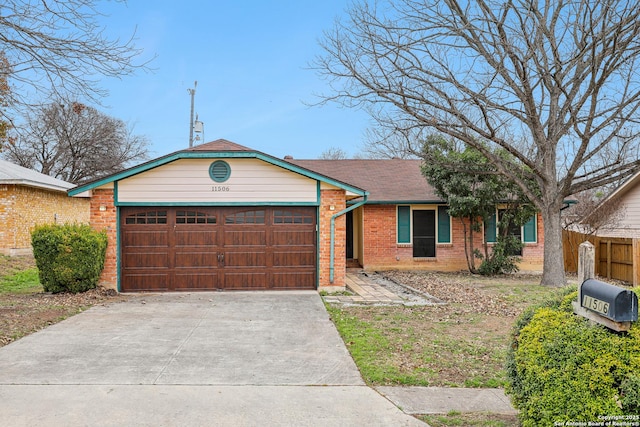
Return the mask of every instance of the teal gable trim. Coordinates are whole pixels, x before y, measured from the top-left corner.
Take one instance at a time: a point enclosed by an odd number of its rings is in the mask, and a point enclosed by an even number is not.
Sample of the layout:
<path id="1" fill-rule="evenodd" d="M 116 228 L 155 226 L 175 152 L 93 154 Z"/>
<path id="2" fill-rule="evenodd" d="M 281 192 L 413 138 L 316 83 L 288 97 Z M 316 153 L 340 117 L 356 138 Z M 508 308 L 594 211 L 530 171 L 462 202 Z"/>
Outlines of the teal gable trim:
<path id="1" fill-rule="evenodd" d="M 397 243 L 411 243 L 411 206 L 397 206 Z"/>
<path id="2" fill-rule="evenodd" d="M 451 243 L 451 222 L 447 206 L 438 206 L 437 213 L 437 243 Z"/>
<path id="3" fill-rule="evenodd" d="M 523 229 L 523 239 L 524 243 L 537 243 L 537 215 L 534 215 L 528 222 L 524 224 Z"/>
<path id="4" fill-rule="evenodd" d="M 484 225 L 484 234 L 485 242 L 489 243 L 493 243 L 497 241 L 497 230 L 496 213 L 494 213 Z"/>
<path id="5" fill-rule="evenodd" d="M 76 187 L 68 191 L 68 196 L 73 196 L 92 189 L 136 175 L 141 173 L 181 159 L 212 159 L 249 158 L 258 159 L 270 164 L 274 165 L 309 178 L 314 179 L 362 196 L 370 194 L 362 189 L 314 172 L 262 153 L 246 151 L 238 152 L 206 152 L 180 151 L 128 169 L 85 185 Z"/>

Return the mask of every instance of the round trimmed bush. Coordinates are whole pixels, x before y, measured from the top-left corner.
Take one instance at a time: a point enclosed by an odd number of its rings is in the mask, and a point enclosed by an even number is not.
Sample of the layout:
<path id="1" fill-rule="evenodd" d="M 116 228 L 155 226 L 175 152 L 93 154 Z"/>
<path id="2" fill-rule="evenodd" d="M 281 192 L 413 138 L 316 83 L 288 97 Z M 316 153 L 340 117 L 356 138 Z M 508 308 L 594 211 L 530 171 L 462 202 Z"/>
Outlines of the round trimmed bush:
<path id="1" fill-rule="evenodd" d="M 507 359 L 508 384 L 506 390 L 511 395 L 514 406 L 519 409 L 522 425 L 526 427 L 571 422 L 597 422 L 601 416 L 624 415 L 636 415 L 640 406 L 640 331 L 636 322 L 628 333 L 617 333 L 573 313 L 570 303 L 578 297 L 575 287 L 566 289 L 554 298 L 539 306 L 526 311 L 518 320 L 512 335 L 512 343 Z"/>
<path id="2" fill-rule="evenodd" d="M 71 224 L 57 225 L 52 225 L 37 226 L 32 233 L 32 245 L 41 284 L 46 292 L 58 293 L 63 292 L 80 293 L 96 287 L 104 265 L 107 243 L 107 236 L 105 231 L 99 232 L 86 225 Z"/>

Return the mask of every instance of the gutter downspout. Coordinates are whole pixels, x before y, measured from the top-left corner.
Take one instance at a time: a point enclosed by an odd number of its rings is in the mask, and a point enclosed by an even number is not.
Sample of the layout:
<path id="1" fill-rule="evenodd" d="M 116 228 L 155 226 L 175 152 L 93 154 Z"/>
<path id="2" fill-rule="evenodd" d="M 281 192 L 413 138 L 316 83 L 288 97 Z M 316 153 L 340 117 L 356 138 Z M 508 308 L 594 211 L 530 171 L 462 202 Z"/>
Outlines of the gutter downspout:
<path id="1" fill-rule="evenodd" d="M 367 202 L 369 192 L 366 192 L 363 196 L 363 200 L 333 215 L 332 216 L 330 222 L 330 283 L 333 284 L 334 282 L 334 271 L 335 263 L 334 259 L 335 253 L 335 219 L 363 205 Z"/>

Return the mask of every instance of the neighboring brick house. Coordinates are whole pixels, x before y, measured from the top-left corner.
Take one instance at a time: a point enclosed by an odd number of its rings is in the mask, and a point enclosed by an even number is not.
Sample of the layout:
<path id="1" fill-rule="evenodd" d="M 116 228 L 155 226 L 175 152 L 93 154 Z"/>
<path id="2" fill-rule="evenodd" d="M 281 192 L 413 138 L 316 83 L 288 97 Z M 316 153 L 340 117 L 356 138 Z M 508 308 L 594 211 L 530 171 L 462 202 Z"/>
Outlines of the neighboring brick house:
<path id="1" fill-rule="evenodd" d="M 280 159 L 225 140 L 219 140 L 173 153 L 70 190 L 68 195 L 91 197 L 91 224 L 98 229 L 108 229 L 109 245 L 101 285 L 121 291 L 174 291 L 284 289 L 344 289 L 347 263 L 369 269 L 421 269 L 451 271 L 466 269 L 461 224 L 448 216 L 446 206 L 435 194 L 420 172 L 420 162 L 416 160 L 308 160 Z M 542 222 L 537 214 L 520 232 L 525 245 L 520 266 L 522 270 L 542 270 Z M 494 224 L 486 227 L 487 240 L 495 238 Z"/>
<path id="2" fill-rule="evenodd" d="M 74 185 L 0 159 L 0 253 L 7 255 L 18 255 L 31 253 L 31 232 L 36 225 L 51 223 L 89 223 L 89 200 L 84 198 L 69 198 L 66 191 Z"/>

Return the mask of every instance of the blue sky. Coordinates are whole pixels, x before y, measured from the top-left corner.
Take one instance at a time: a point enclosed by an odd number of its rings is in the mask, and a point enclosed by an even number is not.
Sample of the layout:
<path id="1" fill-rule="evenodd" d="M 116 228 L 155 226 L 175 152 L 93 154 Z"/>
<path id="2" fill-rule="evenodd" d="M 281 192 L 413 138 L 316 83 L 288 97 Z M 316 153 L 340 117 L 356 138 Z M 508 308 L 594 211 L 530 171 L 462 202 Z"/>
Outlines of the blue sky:
<path id="1" fill-rule="evenodd" d="M 314 94 L 328 91 L 327 85 L 308 65 L 320 51 L 319 42 L 324 30 L 330 30 L 337 16 L 345 16 L 348 0 L 189 1 L 163 0 L 148 1 L 130 0 L 127 4 L 109 3 L 104 9 L 108 15 L 104 19 L 108 34 L 125 39 L 136 31 L 136 45 L 144 50 L 143 58 L 157 57 L 151 64 L 155 71 L 116 79 L 105 79 L 101 85 L 110 91 L 110 96 L 104 100 L 103 112 L 134 125 L 134 133 L 148 136 L 155 157 L 188 147 L 190 107 L 189 89 L 198 81 L 195 98 L 195 110 L 204 125 L 204 142 L 224 138 L 280 158 L 289 155 L 299 158 L 316 158 L 328 147 L 341 147 L 351 156 L 359 151 L 369 119 L 365 112 L 342 108 L 335 104 L 310 107 L 304 104 L 318 101 Z"/>

